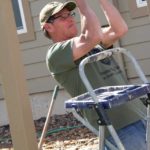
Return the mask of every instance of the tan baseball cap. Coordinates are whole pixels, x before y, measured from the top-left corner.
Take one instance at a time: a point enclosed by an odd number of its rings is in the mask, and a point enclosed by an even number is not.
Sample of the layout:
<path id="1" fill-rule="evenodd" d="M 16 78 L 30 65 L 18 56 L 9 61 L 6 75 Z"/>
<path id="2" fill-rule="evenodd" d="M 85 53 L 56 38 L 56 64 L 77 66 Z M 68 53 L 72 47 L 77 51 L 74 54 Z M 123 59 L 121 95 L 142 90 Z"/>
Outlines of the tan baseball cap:
<path id="1" fill-rule="evenodd" d="M 56 1 L 52 1 L 54 2 L 51 2 L 44 6 L 41 11 L 39 17 L 39 21 L 42 29 L 43 27 L 43 26 L 47 21 L 49 18 L 50 17 L 54 15 L 63 9 L 66 8 L 70 11 L 74 10 L 76 7 L 76 3 L 72 1 L 66 2 L 64 3 Z"/>

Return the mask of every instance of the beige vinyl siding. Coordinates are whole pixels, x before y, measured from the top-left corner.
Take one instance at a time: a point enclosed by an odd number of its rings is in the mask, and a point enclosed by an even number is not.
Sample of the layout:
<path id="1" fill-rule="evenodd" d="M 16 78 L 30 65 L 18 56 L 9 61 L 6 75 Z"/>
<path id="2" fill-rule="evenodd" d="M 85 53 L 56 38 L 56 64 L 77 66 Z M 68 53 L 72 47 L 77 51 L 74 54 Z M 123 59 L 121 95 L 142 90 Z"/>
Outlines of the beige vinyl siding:
<path id="1" fill-rule="evenodd" d="M 132 84 L 138 83 L 142 84 L 143 82 L 138 78 L 131 78 L 133 79 L 129 79 L 129 82 Z M 147 77 L 148 81 L 150 81 L 150 77 L 149 76 Z"/>
<path id="2" fill-rule="evenodd" d="M 0 100 L 2 100 L 4 96 L 3 93 L 2 85 L 0 85 Z"/>
<path id="3" fill-rule="evenodd" d="M 121 41 L 121 42 L 123 46 L 136 44 L 145 42 L 149 42 L 150 40 L 150 24 L 145 25 L 136 27 L 130 28 L 128 33 Z"/>
<path id="4" fill-rule="evenodd" d="M 140 66 L 141 66 L 142 70 L 144 71 L 145 75 L 150 75 L 150 59 L 148 59 L 144 60 L 146 59 L 138 61 Z M 131 65 L 131 63 L 126 63 L 127 73 L 130 78 L 134 78 L 137 77 L 137 73 L 135 71 L 134 66 Z"/>
<path id="5" fill-rule="evenodd" d="M 144 73 L 147 77 L 149 80 L 150 70 L 150 29 L 150 20 L 149 16 L 138 17 L 133 19 L 131 15 L 130 10 L 128 3 L 128 1 L 121 0 L 117 0 L 119 8 L 119 9 L 121 13 L 128 25 L 129 30 L 127 34 L 120 40 L 120 45 L 125 48 L 131 51 L 133 55 L 136 59 L 141 67 Z M 122 57 L 124 58 L 124 65 L 126 73 L 128 78 L 131 83 L 135 83 L 141 81 L 137 78 L 139 77 L 135 71 L 135 69 L 133 65 L 130 60 L 126 57 Z"/>

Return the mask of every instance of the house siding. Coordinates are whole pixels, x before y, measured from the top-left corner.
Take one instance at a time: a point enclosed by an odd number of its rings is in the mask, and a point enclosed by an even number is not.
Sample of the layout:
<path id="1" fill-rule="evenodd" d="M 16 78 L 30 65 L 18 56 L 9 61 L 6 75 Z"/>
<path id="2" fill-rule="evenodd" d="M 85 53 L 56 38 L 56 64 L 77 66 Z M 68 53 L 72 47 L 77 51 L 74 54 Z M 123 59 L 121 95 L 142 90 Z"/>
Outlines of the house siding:
<path id="1" fill-rule="evenodd" d="M 147 79 L 149 79 L 150 71 L 148 65 L 149 67 L 150 61 L 150 49 L 149 51 L 150 45 L 150 19 L 148 15 L 146 16 L 139 17 L 135 18 L 132 18 L 132 17 L 129 5 L 129 1 L 119 0 L 117 0 L 118 4 L 118 7 L 120 11 L 128 26 L 129 30 L 127 34 L 120 40 L 120 45 L 125 48 L 129 50 L 133 55 L 134 56 L 141 67 L 144 73 L 147 77 Z M 138 76 L 135 70 L 135 68 L 131 62 L 127 57 L 124 57 L 124 66 L 128 78 L 131 83 L 138 82 L 140 81 Z"/>

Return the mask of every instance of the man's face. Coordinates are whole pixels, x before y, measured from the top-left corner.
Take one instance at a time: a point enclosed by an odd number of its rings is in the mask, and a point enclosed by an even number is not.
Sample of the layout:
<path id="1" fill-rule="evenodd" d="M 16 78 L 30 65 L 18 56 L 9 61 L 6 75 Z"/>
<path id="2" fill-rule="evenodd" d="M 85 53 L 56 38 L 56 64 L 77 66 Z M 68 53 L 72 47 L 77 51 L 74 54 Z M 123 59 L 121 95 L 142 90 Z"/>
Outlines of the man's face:
<path id="1" fill-rule="evenodd" d="M 64 9 L 62 10 L 54 16 L 54 20 L 53 20 L 52 24 L 54 31 L 55 36 L 56 36 L 63 40 L 66 40 L 74 37 L 77 36 L 77 32 L 78 33 L 76 24 L 73 14 L 74 16 L 73 12 L 68 11 L 67 9 Z"/>

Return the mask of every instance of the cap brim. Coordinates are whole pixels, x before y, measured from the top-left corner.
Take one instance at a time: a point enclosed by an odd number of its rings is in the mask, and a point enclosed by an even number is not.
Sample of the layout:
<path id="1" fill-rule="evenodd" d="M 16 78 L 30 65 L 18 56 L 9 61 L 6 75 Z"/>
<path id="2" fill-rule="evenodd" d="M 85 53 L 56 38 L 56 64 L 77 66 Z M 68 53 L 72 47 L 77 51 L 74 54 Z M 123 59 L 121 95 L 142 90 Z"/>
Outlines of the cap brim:
<path id="1" fill-rule="evenodd" d="M 62 5 L 63 6 L 58 7 L 53 11 L 52 15 L 54 15 L 59 12 L 63 9 L 65 8 L 69 10 L 70 11 L 74 10 L 76 8 L 76 4 L 77 3 L 73 2 L 69 1 L 71 2 L 67 2 Z"/>

